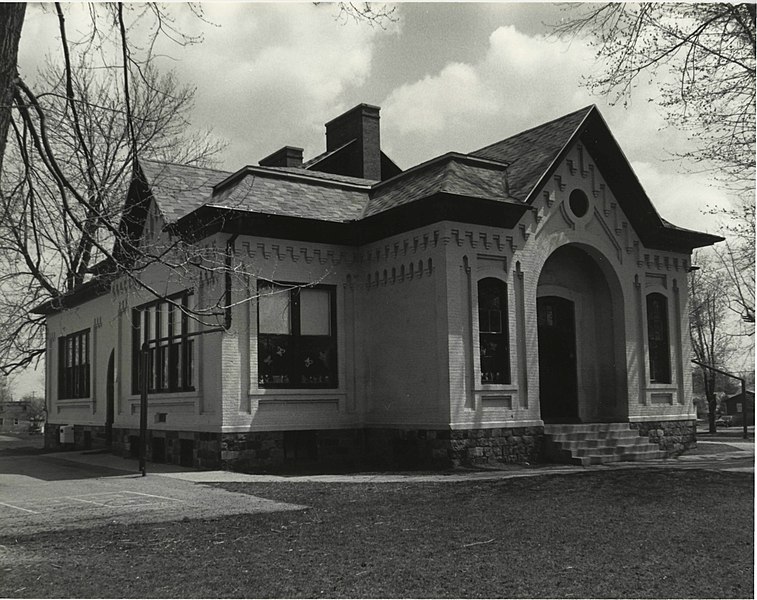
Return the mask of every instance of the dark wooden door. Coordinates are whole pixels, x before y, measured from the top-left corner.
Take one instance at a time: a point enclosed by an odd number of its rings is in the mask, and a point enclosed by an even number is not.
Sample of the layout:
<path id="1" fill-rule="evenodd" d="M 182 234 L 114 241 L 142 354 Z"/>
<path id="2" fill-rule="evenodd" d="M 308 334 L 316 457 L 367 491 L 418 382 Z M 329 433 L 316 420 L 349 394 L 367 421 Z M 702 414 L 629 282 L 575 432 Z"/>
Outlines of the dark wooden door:
<path id="1" fill-rule="evenodd" d="M 537 320 L 539 351 L 540 401 L 542 419 L 549 422 L 576 421 L 578 417 L 577 394 L 577 376 L 574 303 L 569 300 L 554 296 L 537 298 Z"/>

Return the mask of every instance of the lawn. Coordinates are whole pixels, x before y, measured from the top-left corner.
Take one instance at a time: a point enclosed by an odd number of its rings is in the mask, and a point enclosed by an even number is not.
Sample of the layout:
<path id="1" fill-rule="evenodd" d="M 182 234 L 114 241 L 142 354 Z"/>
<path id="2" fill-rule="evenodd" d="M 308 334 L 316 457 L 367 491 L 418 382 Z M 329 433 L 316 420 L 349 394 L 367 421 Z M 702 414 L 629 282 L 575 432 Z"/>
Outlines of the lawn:
<path id="1" fill-rule="evenodd" d="M 470 483 L 343 484 L 288 483 L 266 484 L 226 484 L 225 489 L 311 506 L 305 511 L 228 517 L 217 520 L 122 526 L 37 535 L 29 538 L 0 537 L 0 596 L 20 597 L 647 597 L 753 597 L 753 475 L 695 470 L 680 471 L 647 469 L 597 472 Z"/>

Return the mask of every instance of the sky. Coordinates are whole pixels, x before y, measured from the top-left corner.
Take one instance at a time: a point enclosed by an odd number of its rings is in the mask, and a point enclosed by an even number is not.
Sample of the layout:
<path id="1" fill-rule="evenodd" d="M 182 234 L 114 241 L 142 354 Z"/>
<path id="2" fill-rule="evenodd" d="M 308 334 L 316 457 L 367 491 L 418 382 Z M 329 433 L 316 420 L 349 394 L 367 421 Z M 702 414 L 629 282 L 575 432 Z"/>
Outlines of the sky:
<path id="1" fill-rule="evenodd" d="M 730 199 L 707 175 L 692 172 L 691 167 L 670 157 L 692 147 L 680 132 L 667 128 L 658 104 L 648 101 L 655 91 L 653 82 L 635 91 L 625 104 L 611 106 L 608 98 L 591 95 L 581 81 L 601 66 L 584 40 L 561 41 L 550 35 L 551 26 L 564 17 L 563 7 L 549 3 L 401 3 L 394 5 L 396 21 L 381 28 L 339 17 L 334 3 L 203 3 L 204 20 L 178 4 L 172 6 L 179 30 L 203 37 L 203 42 L 185 47 L 164 41 L 160 46 L 162 69 L 174 68 L 181 81 L 197 89 L 190 124 L 229 142 L 218 166 L 231 172 L 258 161 L 286 144 L 304 148 L 305 159 L 325 151 L 325 123 L 360 102 L 381 106 L 381 149 L 403 169 L 450 151 L 469 152 L 588 105 L 596 104 L 661 216 L 676 225 L 716 233 L 719 227 L 707 208 L 729 206 Z M 32 79 L 46 52 L 59 52 L 56 17 L 48 6 L 29 4 L 19 51 L 19 71 L 27 79 Z M 78 4 L 65 5 L 70 35 L 87 27 L 86 11 Z M 28 376 L 16 382 L 16 394 L 42 388 L 41 378 Z"/>

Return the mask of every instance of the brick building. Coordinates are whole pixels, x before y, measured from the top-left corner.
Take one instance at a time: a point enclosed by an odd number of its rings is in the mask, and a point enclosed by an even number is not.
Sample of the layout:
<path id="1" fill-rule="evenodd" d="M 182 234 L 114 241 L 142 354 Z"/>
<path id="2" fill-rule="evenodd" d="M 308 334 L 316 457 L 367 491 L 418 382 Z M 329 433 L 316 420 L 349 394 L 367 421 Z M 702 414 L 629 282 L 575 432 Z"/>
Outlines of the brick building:
<path id="1" fill-rule="evenodd" d="M 683 449 L 694 443 L 695 421 L 689 366 L 687 277 L 692 249 L 717 242 L 718 237 L 676 227 L 659 217 L 596 107 L 582 109 L 469 154 L 448 153 L 402 172 L 380 149 L 379 108 L 362 104 L 326 124 L 326 152 L 303 163 L 302 149 L 289 146 L 234 173 L 142 160 L 126 199 L 123 228 L 137 244 L 186 242 L 198 251 L 182 274 L 158 264 L 140 271 L 137 279 L 103 273 L 69 296 L 39 308 L 47 317 L 48 445 L 55 445 L 57 426 L 74 424 L 76 444 L 83 447 L 111 441 L 117 452 L 135 452 L 142 377 L 138 359 L 140 344 L 153 340 L 146 374 L 149 397 L 149 452 L 154 460 L 237 469 L 277 469 L 292 464 L 437 464 L 534 461 L 545 458 L 592 462 L 654 456 Z M 571 439 L 615 437 L 612 448 L 592 453 Z M 203 325 L 185 315 L 213 305 L 231 307 L 203 317 Z M 150 285 L 163 299 L 143 289 Z"/>

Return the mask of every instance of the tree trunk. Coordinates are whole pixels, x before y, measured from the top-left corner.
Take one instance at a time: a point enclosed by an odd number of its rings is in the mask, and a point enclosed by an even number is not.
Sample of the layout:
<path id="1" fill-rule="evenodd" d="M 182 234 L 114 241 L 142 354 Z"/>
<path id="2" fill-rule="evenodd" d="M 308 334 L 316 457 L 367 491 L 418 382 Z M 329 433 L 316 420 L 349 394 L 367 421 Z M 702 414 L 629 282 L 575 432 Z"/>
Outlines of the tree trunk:
<path id="1" fill-rule="evenodd" d="M 3 158 L 6 145 L 8 131 L 11 120 L 11 108 L 17 72 L 17 59 L 18 49 L 26 7 L 26 3 L 0 3 L 0 174 L 2 170 Z"/>
<path id="2" fill-rule="evenodd" d="M 705 391 L 709 412 L 709 433 L 714 435 L 717 431 L 716 420 L 717 402 L 717 398 L 715 394 L 715 379 L 714 374 L 706 373 L 704 377 L 704 383 Z"/>

